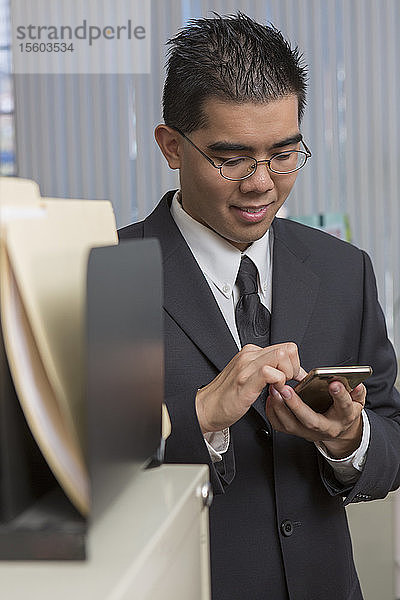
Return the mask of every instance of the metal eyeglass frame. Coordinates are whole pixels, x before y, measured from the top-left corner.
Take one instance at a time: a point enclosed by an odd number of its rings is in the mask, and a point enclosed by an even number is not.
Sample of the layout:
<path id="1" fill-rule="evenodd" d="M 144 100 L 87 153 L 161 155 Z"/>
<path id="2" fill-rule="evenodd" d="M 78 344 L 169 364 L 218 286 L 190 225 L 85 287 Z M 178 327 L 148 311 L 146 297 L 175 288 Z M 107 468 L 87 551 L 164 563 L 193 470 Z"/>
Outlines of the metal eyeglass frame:
<path id="1" fill-rule="evenodd" d="M 184 133 L 178 127 L 170 127 L 176 131 L 185 139 L 215 168 L 219 170 L 220 174 L 224 179 L 232 181 L 240 181 L 246 179 L 255 173 L 259 164 L 266 163 L 270 171 L 279 175 L 287 175 L 298 171 L 305 166 L 308 159 L 313 155 L 303 140 L 300 140 L 305 149 L 305 152 L 302 150 L 278 152 L 269 159 L 257 160 L 255 158 L 248 156 L 237 156 L 230 158 L 218 165 L 208 156 Z M 223 176 L 222 169 L 225 163 L 231 160 L 237 159 L 240 158 L 248 158 L 255 162 L 255 166 L 254 170 L 244 177 L 238 178 L 231 178 L 224 175 Z M 304 164 L 297 168 L 286 172 L 275 171 L 270 165 L 271 161 L 281 154 L 288 154 L 288 152 L 295 152 L 304 154 L 306 158 Z"/>

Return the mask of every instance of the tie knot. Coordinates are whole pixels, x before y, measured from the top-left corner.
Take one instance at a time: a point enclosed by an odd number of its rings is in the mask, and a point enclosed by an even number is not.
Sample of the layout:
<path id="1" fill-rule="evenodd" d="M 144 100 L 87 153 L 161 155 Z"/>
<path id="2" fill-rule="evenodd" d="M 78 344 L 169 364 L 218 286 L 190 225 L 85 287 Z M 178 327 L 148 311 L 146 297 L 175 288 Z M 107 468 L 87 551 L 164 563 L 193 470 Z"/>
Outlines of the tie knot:
<path id="1" fill-rule="evenodd" d="M 241 296 L 248 294 L 257 293 L 257 269 L 255 265 L 251 259 L 246 256 L 242 257 L 240 266 L 236 281 L 240 292 Z"/>

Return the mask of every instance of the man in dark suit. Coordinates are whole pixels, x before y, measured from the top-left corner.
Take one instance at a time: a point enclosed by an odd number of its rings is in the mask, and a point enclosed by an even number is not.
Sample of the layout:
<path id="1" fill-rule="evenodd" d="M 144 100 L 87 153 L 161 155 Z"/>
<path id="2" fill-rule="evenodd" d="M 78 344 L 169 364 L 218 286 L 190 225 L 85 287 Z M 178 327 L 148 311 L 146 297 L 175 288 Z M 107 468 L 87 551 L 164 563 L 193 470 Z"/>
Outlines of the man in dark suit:
<path id="1" fill-rule="evenodd" d="M 338 600 L 363 598 L 355 571 L 344 504 L 380 498 L 399 485 L 400 402 L 394 387 L 396 364 L 379 304 L 370 260 L 363 251 L 316 230 L 275 217 L 293 187 L 297 173 L 311 155 L 299 130 L 305 103 L 305 72 L 297 49 L 293 50 L 276 29 L 260 25 L 240 13 L 237 17 L 201 19 L 192 23 L 172 39 L 163 100 L 165 124 L 156 127 L 156 139 L 171 169 L 179 169 L 181 190 L 167 193 L 147 220 L 121 229 L 120 238 L 158 237 L 162 248 L 165 285 L 165 393 L 173 428 L 166 449 L 167 462 L 208 463 L 215 496 L 210 512 L 212 589 L 214 600 L 271 599 Z M 350 392 L 339 382 L 330 383 L 331 407 L 321 415 L 304 404 L 288 382 L 302 379 L 313 366 L 371 364 L 373 377 Z"/>

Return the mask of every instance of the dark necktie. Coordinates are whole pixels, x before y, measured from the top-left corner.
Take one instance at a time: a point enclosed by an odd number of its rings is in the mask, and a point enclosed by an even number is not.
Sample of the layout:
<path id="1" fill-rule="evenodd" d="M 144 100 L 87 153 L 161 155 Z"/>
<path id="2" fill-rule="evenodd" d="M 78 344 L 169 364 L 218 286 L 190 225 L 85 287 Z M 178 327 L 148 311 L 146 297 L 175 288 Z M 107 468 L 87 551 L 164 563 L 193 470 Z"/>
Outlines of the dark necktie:
<path id="1" fill-rule="evenodd" d="M 249 343 L 264 347 L 270 345 L 270 312 L 260 301 L 257 289 L 257 268 L 250 258 L 243 256 L 236 281 L 240 292 L 240 297 L 236 305 L 235 314 L 236 323 L 240 339 L 242 346 Z"/>

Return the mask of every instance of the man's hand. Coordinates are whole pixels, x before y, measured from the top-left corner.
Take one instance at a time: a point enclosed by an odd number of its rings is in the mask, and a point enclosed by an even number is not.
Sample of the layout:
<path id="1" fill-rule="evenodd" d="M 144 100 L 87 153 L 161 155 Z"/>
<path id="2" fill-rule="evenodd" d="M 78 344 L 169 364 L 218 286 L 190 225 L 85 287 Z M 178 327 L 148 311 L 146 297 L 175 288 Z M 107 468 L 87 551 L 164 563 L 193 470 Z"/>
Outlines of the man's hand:
<path id="1" fill-rule="evenodd" d="M 267 384 L 273 384 L 278 392 L 284 389 L 287 380 L 294 379 L 299 381 L 307 374 L 300 366 L 297 346 L 293 342 L 289 342 L 264 348 L 249 344 L 242 348 L 214 380 L 197 392 L 196 399 L 196 408 L 198 420 L 203 433 L 223 430 L 239 420 L 249 409 Z"/>
<path id="2" fill-rule="evenodd" d="M 288 386 L 284 386 L 279 389 L 275 386 L 270 386 L 270 394 L 267 400 L 266 413 L 273 428 L 279 431 L 295 435 L 314 442 L 323 442 L 328 451 L 333 458 L 343 458 L 350 455 L 360 445 L 362 434 L 362 418 L 361 413 L 365 404 L 366 394 L 366 388 L 362 383 L 349 393 L 341 382 L 336 381 L 330 384 L 329 391 L 334 403 L 324 414 L 317 413 L 304 403 L 296 393 Z"/>

